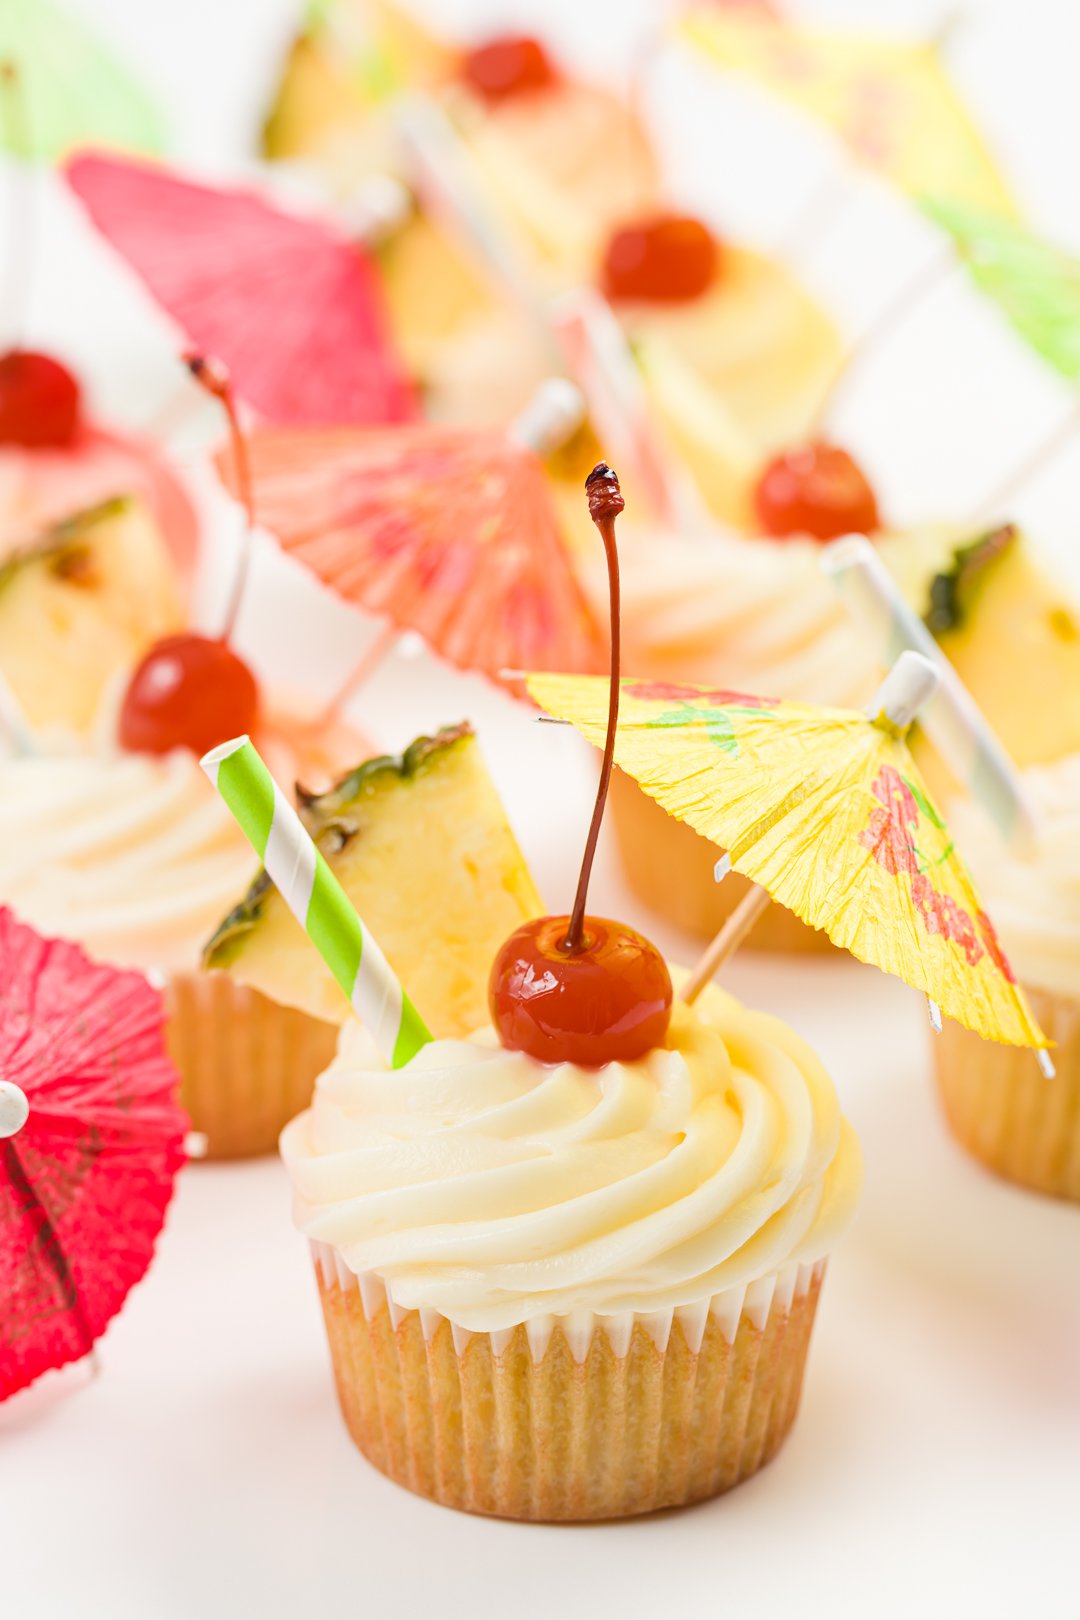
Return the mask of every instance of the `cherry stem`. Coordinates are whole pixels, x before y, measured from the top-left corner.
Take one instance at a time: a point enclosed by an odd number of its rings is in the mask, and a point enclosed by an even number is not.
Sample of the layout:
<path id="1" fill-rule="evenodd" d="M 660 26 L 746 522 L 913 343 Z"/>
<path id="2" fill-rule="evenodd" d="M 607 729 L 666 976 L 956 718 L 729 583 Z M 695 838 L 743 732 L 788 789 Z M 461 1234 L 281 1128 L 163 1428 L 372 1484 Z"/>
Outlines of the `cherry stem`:
<path id="1" fill-rule="evenodd" d="M 8 347 L 17 349 L 25 322 L 30 290 L 35 232 L 34 187 L 33 176 L 23 171 L 22 159 L 29 154 L 29 137 L 25 98 L 18 67 L 11 59 L 0 61 L 0 98 L 2 102 L 5 144 L 11 159 L 7 212 L 11 249 L 8 253 L 0 308 L 5 314 L 13 338 Z"/>
<path id="2" fill-rule="evenodd" d="M 255 520 L 253 491 L 247 441 L 239 422 L 230 378 L 227 369 L 220 361 L 196 353 L 183 357 L 190 373 L 203 389 L 220 403 L 227 418 L 237 489 L 246 517 L 246 529 L 243 547 L 220 637 L 221 642 L 229 642 L 234 629 L 249 574 Z"/>
<path id="3" fill-rule="evenodd" d="M 620 579 L 614 520 L 625 509 L 617 474 L 603 461 L 593 468 L 586 481 L 590 515 L 603 540 L 608 570 L 610 613 L 610 690 L 606 737 L 597 792 L 573 908 L 563 946 L 569 953 L 580 951 L 584 945 L 584 923 L 587 894 L 613 768 L 620 695 L 621 634 Z"/>

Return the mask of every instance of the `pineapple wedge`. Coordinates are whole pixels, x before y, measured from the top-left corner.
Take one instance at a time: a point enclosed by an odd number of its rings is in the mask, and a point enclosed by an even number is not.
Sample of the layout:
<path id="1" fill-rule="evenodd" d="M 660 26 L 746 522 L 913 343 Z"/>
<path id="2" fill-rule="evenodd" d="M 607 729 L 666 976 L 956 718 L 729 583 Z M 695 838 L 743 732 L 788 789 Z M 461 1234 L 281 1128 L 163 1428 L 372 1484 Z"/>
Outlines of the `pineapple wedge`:
<path id="1" fill-rule="evenodd" d="M 179 583 L 165 542 L 143 505 L 124 496 L 67 519 L 0 562 L 0 673 L 13 691 L 32 728 L 57 725 L 85 732 L 95 719 L 105 688 L 116 672 L 133 664 L 152 642 L 182 627 L 184 616 Z"/>
<path id="2" fill-rule="evenodd" d="M 1021 766 L 1049 762 L 1080 750 L 1080 608 L 1043 569 L 1022 536 L 1011 525 L 993 532 L 957 552 L 954 571 L 933 581 L 927 620 L 942 649 L 981 706 L 1012 758 Z"/>
<path id="3" fill-rule="evenodd" d="M 322 851 L 436 1037 L 465 1037 L 487 1019 L 487 978 L 497 948 L 520 922 L 542 913 L 542 905 L 469 725 L 464 724 L 415 741 L 400 758 L 378 757 L 356 768 L 325 794 L 302 798 L 302 815 Z M 348 1011 L 345 998 L 265 874 L 260 874 L 243 900 L 222 923 L 204 952 L 204 967 L 225 970 L 275 1000 L 331 1022 L 344 1022 Z"/>

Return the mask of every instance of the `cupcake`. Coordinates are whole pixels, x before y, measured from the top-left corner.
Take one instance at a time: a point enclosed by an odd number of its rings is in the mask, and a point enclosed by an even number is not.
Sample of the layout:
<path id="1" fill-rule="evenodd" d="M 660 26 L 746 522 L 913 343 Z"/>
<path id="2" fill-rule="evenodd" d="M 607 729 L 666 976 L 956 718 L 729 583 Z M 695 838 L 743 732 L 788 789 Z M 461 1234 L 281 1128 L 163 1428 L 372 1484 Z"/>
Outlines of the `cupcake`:
<path id="1" fill-rule="evenodd" d="M 1025 770 L 1022 783 L 1037 814 L 1037 839 L 1032 852 L 1021 855 L 1010 849 L 975 803 L 964 799 L 950 807 L 950 825 L 990 909 L 1013 969 L 1027 991 L 1038 1020 L 1053 1044 L 1054 1078 L 1045 1078 L 1029 1052 L 980 1040 L 950 1020 L 932 1046 L 939 1092 L 952 1135 L 975 1157 L 1001 1176 L 1046 1194 L 1080 1201 L 1080 753 L 1052 765 Z"/>
<path id="2" fill-rule="evenodd" d="M 527 1520 L 588 1520 L 627 1516 L 701 1500 L 734 1486 L 773 1457 L 793 1423 L 825 1259 L 858 1194 L 859 1154 L 823 1068 L 792 1032 L 713 989 L 673 1004 L 673 979 L 658 949 L 631 926 L 586 912 L 615 739 L 618 657 L 614 657 L 604 762 L 571 913 L 525 916 L 484 962 L 448 953 L 450 975 L 487 992 L 488 1018 L 459 1039 L 421 1037 L 401 1062 L 396 1021 L 372 1044 L 358 1024 L 347 1028 L 336 1060 L 319 1080 L 312 1105 L 281 1136 L 299 1226 L 313 1246 L 339 1399 L 347 1427 L 365 1456 L 397 1482 L 457 1509 Z M 585 481 L 590 514 L 603 538 L 614 602 L 619 578 L 613 525 L 624 503 L 613 469 L 600 463 Z M 438 863 L 440 884 L 497 877 L 498 867 L 463 847 Z M 382 898 L 426 928 L 429 887 Z M 436 930 L 422 964 L 438 979 L 445 970 Z M 403 972 L 401 986 L 380 986 L 377 1008 L 414 993 Z M 453 802 L 441 785 L 429 805 L 449 821 Z"/>
<path id="3" fill-rule="evenodd" d="M 272 1000 L 222 974 L 201 972 L 202 946 L 235 899 L 254 863 L 247 844 L 207 783 L 194 754 L 182 748 L 161 756 L 71 743 L 70 747 L 0 760 L 0 898 L 46 934 L 79 941 L 96 960 L 145 972 L 163 982 L 168 1016 L 167 1043 L 182 1076 L 181 1098 L 195 1130 L 205 1134 L 210 1156 L 225 1157 L 271 1152 L 283 1123 L 308 1101 L 315 1076 L 334 1054 L 336 1028 Z M 306 749 L 299 757 L 290 745 L 299 724 L 291 713 L 279 722 L 270 709 L 260 739 L 281 780 L 323 778 L 341 761 L 342 730 L 305 733 Z"/>
<path id="4" fill-rule="evenodd" d="M 282 1152 L 293 1185 L 297 1225 L 311 1240 L 339 1401 L 349 1431 L 365 1456 L 398 1484 L 460 1510 L 528 1520 L 592 1520 L 626 1516 L 703 1500 L 747 1479 L 777 1453 L 797 1413 L 807 1349 L 827 1256 L 854 1209 L 860 1181 L 859 1150 L 819 1061 L 787 1027 L 712 988 L 693 1009 L 677 1003 L 664 1042 L 638 1059 L 593 1067 L 545 1063 L 502 1046 L 489 1026 L 465 1040 L 433 1042 L 393 1075 L 385 1071 L 360 1028 L 349 1029 L 308 1110 L 283 1132 Z"/>
<path id="5" fill-rule="evenodd" d="M 650 680 L 695 683 L 791 700 L 857 708 L 868 702 L 884 673 L 884 651 L 851 615 L 834 583 L 821 572 L 821 542 L 805 533 L 782 538 L 724 533 L 694 537 L 627 529 L 622 550 L 623 645 L 626 668 Z M 956 525 L 927 526 L 905 532 L 877 531 L 874 542 L 907 598 L 922 613 L 1009 752 L 1022 763 L 1049 761 L 1080 749 L 1080 616 L 1062 586 L 1041 568 L 1031 546 L 1010 526 L 974 537 Z M 628 780 L 615 779 L 616 826 L 629 881 L 640 897 L 689 933 L 712 936 L 746 890 L 738 874 L 713 882 L 717 848 L 664 814 Z M 762 949 L 830 951 L 829 941 L 774 904 L 756 924 L 748 943 Z M 914 728 L 912 748 L 939 803 L 956 791 L 956 782 Z M 605 598 L 606 574 L 595 557 L 582 564 L 590 596 L 599 611 Z M 1046 682 L 1061 696 L 1051 713 L 1037 695 Z"/>

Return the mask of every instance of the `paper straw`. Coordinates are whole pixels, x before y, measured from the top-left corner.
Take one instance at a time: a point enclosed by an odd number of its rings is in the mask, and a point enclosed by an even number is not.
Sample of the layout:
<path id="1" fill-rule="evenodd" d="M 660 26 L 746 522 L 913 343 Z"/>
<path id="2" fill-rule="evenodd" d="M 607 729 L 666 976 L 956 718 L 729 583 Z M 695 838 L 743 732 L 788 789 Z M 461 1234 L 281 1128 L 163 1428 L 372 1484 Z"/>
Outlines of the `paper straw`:
<path id="1" fill-rule="evenodd" d="M 509 296 L 550 340 L 548 329 L 536 291 L 519 257 L 484 195 L 472 169 L 467 148 L 443 109 L 431 98 L 417 93 L 399 98 L 392 112 L 393 123 L 415 170 L 417 188 L 432 211 L 465 246 L 501 292 Z"/>
<path id="2" fill-rule="evenodd" d="M 541 381 L 530 399 L 508 428 L 508 436 L 518 444 L 542 457 L 550 455 L 565 445 L 584 421 L 585 401 L 579 388 L 567 378 L 553 376 Z"/>
<path id="3" fill-rule="evenodd" d="M 584 394 L 594 426 L 614 463 L 631 467 L 641 481 L 647 500 L 660 520 L 684 531 L 702 528 L 703 512 L 691 494 L 688 475 L 680 479 L 671 470 L 677 464 L 654 425 L 645 385 L 618 320 L 607 301 L 592 289 L 582 288 L 559 297 L 551 306 L 551 321 L 572 376 Z"/>
<path id="4" fill-rule="evenodd" d="M 369 1031 L 384 1059 L 396 1070 L 433 1038 L 294 810 L 270 774 L 249 738 L 242 736 L 214 748 L 201 759 L 202 767 L 264 864 L 266 871 Z"/>
<path id="5" fill-rule="evenodd" d="M 838 584 L 851 611 L 878 632 L 888 661 L 904 650 L 917 651 L 932 661 L 940 674 L 940 684 L 919 719 L 935 747 L 1017 850 L 1032 847 L 1037 821 L 1011 760 L 975 702 L 917 614 L 911 609 L 872 544 L 865 537 L 850 535 L 825 547 L 821 566 Z"/>

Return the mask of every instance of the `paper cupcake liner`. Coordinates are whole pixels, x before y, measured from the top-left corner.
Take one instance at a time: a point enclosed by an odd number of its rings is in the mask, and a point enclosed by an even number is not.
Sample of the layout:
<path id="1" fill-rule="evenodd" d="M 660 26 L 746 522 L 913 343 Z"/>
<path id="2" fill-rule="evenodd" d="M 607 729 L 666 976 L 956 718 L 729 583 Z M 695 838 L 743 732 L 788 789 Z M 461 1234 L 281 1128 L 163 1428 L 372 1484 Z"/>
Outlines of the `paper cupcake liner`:
<path id="1" fill-rule="evenodd" d="M 732 872 L 719 884 L 714 879 L 714 866 L 723 851 L 689 827 L 671 817 L 622 772 L 614 772 L 612 784 L 612 811 L 621 857 L 630 887 L 644 903 L 682 931 L 709 940 L 717 933 L 751 886 L 743 875 Z M 826 933 L 806 926 L 792 912 L 774 903 L 762 915 L 741 947 L 773 952 L 837 954 Z"/>
<path id="2" fill-rule="evenodd" d="M 1028 993 L 1038 1021 L 1055 1046 L 1052 1053 L 1057 1072 L 1054 1079 L 1044 1077 L 1031 1051 L 982 1040 L 951 1020 L 946 1022 L 941 1035 L 933 1041 L 938 1088 L 952 1134 L 971 1154 L 1000 1175 L 1045 1194 L 1080 1201 L 1080 1002 L 1034 989 Z"/>
<path id="3" fill-rule="evenodd" d="M 794 1421 L 824 1265 L 790 1266 L 749 1286 L 676 1311 L 540 1318 L 498 1333 L 469 1333 L 434 1311 L 402 1311 L 377 1277 L 355 1277 L 331 1246 L 313 1245 L 338 1397 L 348 1430 L 366 1458 L 396 1483 L 459 1510 L 529 1521 L 608 1520 L 699 1501 L 727 1491 L 773 1458 Z"/>
<path id="4" fill-rule="evenodd" d="M 334 1058 L 339 1032 L 337 1027 L 281 1005 L 220 972 L 173 974 L 165 985 L 167 1047 L 181 1074 L 181 1102 L 189 1115 L 193 1130 L 207 1136 L 207 1157 L 222 1158 L 253 1156 L 274 1151 L 282 1127 L 309 1103 L 316 1078 Z"/>

